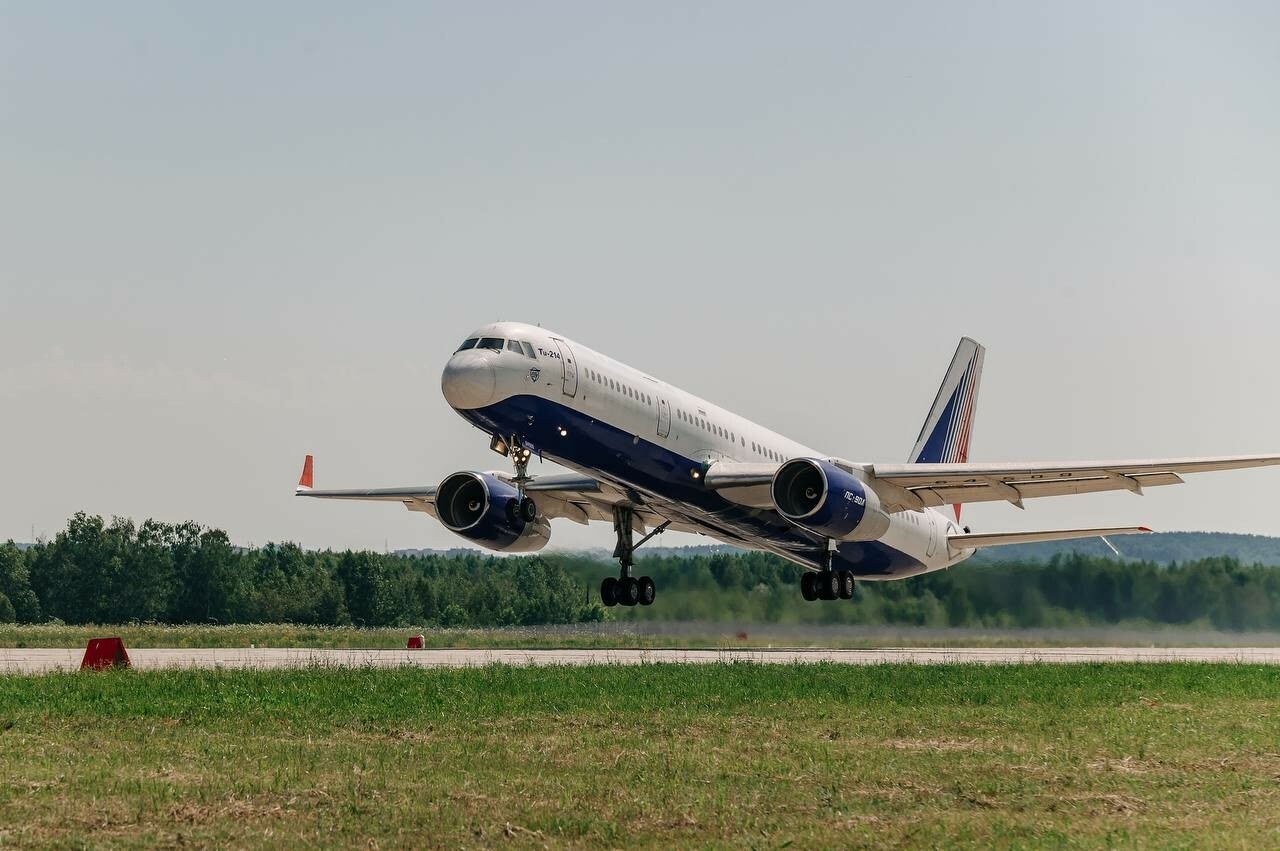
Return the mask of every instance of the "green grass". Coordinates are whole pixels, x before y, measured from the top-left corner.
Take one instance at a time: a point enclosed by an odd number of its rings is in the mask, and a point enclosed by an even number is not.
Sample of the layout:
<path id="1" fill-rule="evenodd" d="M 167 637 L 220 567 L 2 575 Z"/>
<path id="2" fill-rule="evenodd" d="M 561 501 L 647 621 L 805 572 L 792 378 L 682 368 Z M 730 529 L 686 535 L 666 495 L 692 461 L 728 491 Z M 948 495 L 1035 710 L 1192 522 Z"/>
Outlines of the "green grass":
<path id="1" fill-rule="evenodd" d="M 129 648 L 182 647 L 235 648 L 259 647 L 374 648 L 404 648 L 408 636 L 422 634 L 428 648 L 526 649 L 559 648 L 782 647 L 860 648 L 915 646 L 942 647 L 967 646 L 997 647 L 1076 646 L 1275 646 L 1280 640 L 1278 633 L 1228 633 L 1199 628 L 1149 628 L 1135 627 L 1013 630 L 947 629 L 882 626 L 755 625 L 659 623 L 608 623 L 524 628 L 458 629 L 416 626 L 372 629 L 278 624 L 224 625 L 34 625 L 0 624 L 0 648 L 48 647 L 83 648 L 91 638 L 118 634 Z"/>
<path id="2" fill-rule="evenodd" d="M 1280 845 L 1280 670 L 1257 666 L 1184 664 L 1045 666 L 733 666 L 346 670 L 123 672 L 0 677 L 0 847 L 315 846 L 406 847 L 1086 847 L 1259 848 Z"/>

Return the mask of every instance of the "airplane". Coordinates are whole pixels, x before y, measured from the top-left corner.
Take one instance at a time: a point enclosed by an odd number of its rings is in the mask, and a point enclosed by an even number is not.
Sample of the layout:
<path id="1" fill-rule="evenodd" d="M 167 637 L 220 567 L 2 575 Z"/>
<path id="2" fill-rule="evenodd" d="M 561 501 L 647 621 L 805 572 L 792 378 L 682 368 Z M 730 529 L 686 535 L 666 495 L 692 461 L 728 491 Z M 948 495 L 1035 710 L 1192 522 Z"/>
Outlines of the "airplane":
<path id="1" fill-rule="evenodd" d="M 971 338 L 961 339 L 906 464 L 853 462 L 810 448 L 577 342 L 534 325 L 499 321 L 471 332 L 445 364 L 440 387 L 449 406 L 488 437 L 490 449 L 511 460 L 514 472 L 466 470 L 448 476 L 436 486 L 327 490 L 314 488 L 314 458 L 306 456 L 296 495 L 312 498 L 396 502 L 434 517 L 459 536 L 496 552 L 536 552 L 549 544 L 552 519 L 613 524 L 618 575 L 604 577 L 599 592 L 604 606 L 653 605 L 657 590 L 651 577 L 633 575 L 635 550 L 665 530 L 699 533 L 730 545 L 773 553 L 801 567 L 800 590 L 805 600 L 851 599 L 856 581 L 895 580 L 952 567 L 984 547 L 1150 532 L 1143 526 L 979 534 L 959 525 L 963 504 L 1004 501 L 1022 509 L 1027 499 L 1122 490 L 1141 495 L 1146 488 L 1182 483 L 1184 474 L 1280 464 L 1280 454 L 1064 463 L 970 463 L 968 457 L 985 349 Z M 527 470 L 534 454 L 574 472 L 532 477 Z"/>

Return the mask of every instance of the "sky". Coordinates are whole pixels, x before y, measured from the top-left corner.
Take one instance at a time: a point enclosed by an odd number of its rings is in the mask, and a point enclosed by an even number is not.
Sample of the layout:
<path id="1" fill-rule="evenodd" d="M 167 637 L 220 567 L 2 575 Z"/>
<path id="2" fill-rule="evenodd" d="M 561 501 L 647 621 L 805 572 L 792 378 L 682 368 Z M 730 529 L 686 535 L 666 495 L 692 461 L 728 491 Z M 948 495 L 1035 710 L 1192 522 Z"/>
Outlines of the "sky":
<path id="1" fill-rule="evenodd" d="M 970 459 L 1024 461 L 1280 452 L 1280 334 L 1280 5 L 1273 3 L 491 3 L 66 3 L 0 5 L 0 539 L 55 535 L 74 511 L 200 523 L 226 529 L 237 544 L 292 540 L 309 547 L 448 547 L 463 543 L 428 517 L 385 504 L 317 503 L 292 496 L 304 453 L 315 453 L 318 487 L 414 485 L 506 463 L 440 397 L 439 371 L 468 330 L 498 318 L 540 323 L 811 446 L 856 461 L 904 461 L 960 335 L 988 346 Z M 1280 534 L 1280 469 L 1202 475 L 1169 489 L 966 508 L 975 531 L 1144 523 L 1158 529 Z M 611 530 L 556 522 L 552 547 L 611 547 Z"/>

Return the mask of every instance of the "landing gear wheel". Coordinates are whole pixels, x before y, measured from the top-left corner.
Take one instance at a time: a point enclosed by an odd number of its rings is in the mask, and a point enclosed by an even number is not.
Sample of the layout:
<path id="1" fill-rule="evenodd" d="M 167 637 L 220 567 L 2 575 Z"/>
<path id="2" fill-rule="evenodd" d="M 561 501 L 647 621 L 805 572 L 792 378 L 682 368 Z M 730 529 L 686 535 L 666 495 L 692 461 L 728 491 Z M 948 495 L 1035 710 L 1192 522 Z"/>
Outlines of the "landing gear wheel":
<path id="1" fill-rule="evenodd" d="M 838 597 L 847 600 L 852 599 L 854 595 L 854 578 L 852 572 L 845 570 L 841 570 L 837 572 L 839 591 Z"/>
<path id="2" fill-rule="evenodd" d="M 613 523 L 616 539 L 616 545 L 613 555 L 619 562 L 619 574 L 618 578 L 608 577 L 602 584 L 602 599 L 606 599 L 606 585 L 610 591 L 605 605 L 651 605 L 656 597 L 656 585 L 650 577 L 635 578 L 631 574 L 634 563 L 634 551 L 641 545 L 656 535 L 661 534 L 670 524 L 669 520 L 663 521 L 638 542 L 634 541 L 633 536 L 635 516 L 633 507 L 626 503 L 613 506 Z"/>
<path id="3" fill-rule="evenodd" d="M 839 580 L 835 572 L 827 570 L 817 574 L 817 584 L 818 596 L 824 600 L 833 600 L 838 598 L 840 589 Z"/>
<path id="4" fill-rule="evenodd" d="M 538 513 L 538 509 L 536 504 L 532 498 L 526 496 L 519 502 L 519 514 L 521 519 L 528 523 L 532 523 L 537 520 Z"/>
<path id="5" fill-rule="evenodd" d="M 625 577 L 617 580 L 617 588 L 616 597 L 618 604 L 626 606 L 635 606 L 639 602 L 640 596 L 640 590 L 639 581 L 633 577 Z"/>
<path id="6" fill-rule="evenodd" d="M 648 606 L 652 604 L 656 598 L 656 586 L 653 580 L 647 576 L 643 576 L 638 580 L 639 590 L 638 603 L 643 606 Z"/>
<path id="7" fill-rule="evenodd" d="M 817 574 L 810 572 L 805 572 L 801 577 L 800 584 L 802 596 L 805 600 L 811 602 L 818 599 L 817 584 L 816 580 Z"/>

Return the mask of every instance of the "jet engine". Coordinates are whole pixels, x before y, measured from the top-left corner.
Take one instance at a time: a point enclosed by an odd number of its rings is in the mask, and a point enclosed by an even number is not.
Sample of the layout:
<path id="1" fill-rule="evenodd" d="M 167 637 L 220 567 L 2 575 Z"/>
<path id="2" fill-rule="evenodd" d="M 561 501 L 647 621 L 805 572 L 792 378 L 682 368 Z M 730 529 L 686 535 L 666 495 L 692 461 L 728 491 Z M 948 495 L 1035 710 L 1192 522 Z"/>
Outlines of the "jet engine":
<path id="1" fill-rule="evenodd" d="M 878 496 L 857 477 L 827 461 L 817 459 L 799 458 L 786 462 L 775 473 L 771 486 L 771 497 L 781 516 L 806 529 L 837 541 L 875 540 L 886 532 L 890 524 L 888 516 L 882 509 Z"/>
<path id="2" fill-rule="evenodd" d="M 550 540 L 550 525 L 544 517 L 536 515 L 532 521 L 525 518 L 530 505 L 522 505 L 517 488 L 489 473 L 459 472 L 447 477 L 438 487 L 435 503 L 437 516 L 447 528 L 465 538 L 492 550 L 504 552 L 531 552 L 543 549 Z"/>

